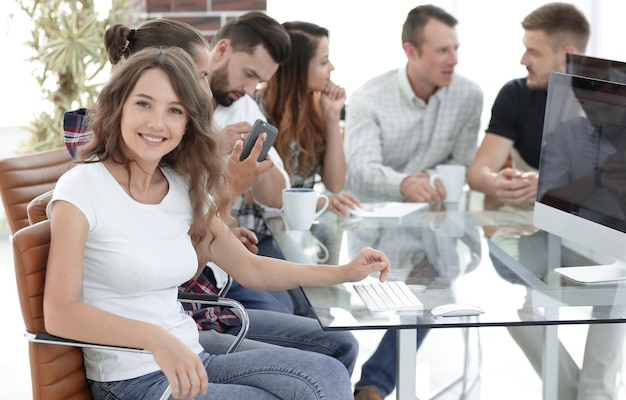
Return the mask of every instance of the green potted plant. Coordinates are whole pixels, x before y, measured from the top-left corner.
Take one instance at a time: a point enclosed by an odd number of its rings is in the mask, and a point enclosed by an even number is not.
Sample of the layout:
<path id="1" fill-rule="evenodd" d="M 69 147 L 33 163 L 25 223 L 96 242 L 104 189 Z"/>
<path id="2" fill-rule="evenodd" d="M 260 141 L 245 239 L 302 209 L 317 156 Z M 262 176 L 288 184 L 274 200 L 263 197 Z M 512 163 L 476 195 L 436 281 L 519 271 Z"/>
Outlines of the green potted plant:
<path id="1" fill-rule="evenodd" d="M 129 24 L 136 8 L 132 0 L 111 0 L 111 6 L 105 16 L 100 14 L 94 0 L 16 0 L 21 10 L 29 16 L 33 24 L 32 35 L 27 44 L 33 51 L 33 55 L 30 59 L 34 67 L 33 74 L 41 88 L 42 98 L 50 103 L 49 109 L 43 111 L 32 120 L 26 128 L 31 135 L 24 145 L 26 153 L 63 146 L 62 118 L 64 111 L 91 106 L 98 91 L 108 75 L 108 59 L 103 44 L 103 34 L 110 25 L 117 23 Z"/>

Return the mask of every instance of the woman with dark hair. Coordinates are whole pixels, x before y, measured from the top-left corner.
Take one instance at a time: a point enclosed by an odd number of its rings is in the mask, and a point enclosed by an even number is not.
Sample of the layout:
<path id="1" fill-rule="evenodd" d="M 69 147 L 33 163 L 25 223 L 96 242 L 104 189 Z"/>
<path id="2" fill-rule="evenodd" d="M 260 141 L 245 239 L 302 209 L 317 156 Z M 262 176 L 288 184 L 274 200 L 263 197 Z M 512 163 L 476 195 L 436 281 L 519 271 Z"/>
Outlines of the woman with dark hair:
<path id="1" fill-rule="evenodd" d="M 328 30 L 315 24 L 296 21 L 283 24 L 291 38 L 291 52 L 286 62 L 279 66 L 277 71 L 267 83 L 261 94 L 261 103 L 270 123 L 276 126 L 280 132 L 274 145 L 284 162 L 293 187 L 314 187 L 316 175 L 319 175 L 326 189 L 331 192 L 329 209 L 339 215 L 348 214 L 350 210 L 360 207 L 360 202 L 354 196 L 341 192 L 345 182 L 346 164 L 343 146 L 343 137 L 340 127 L 340 118 L 346 97 L 345 90 L 331 81 L 330 76 L 334 68 L 329 59 L 329 34 Z"/>

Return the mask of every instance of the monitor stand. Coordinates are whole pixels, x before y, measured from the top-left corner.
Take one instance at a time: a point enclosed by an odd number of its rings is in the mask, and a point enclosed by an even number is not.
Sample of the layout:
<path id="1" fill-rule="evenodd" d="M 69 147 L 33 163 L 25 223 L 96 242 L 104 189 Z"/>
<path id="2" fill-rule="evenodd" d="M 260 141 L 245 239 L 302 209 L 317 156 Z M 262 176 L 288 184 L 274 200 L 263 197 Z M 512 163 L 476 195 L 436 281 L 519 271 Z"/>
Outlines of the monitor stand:
<path id="1" fill-rule="evenodd" d="M 594 284 L 613 283 L 626 280 L 626 262 L 622 260 L 618 260 L 611 264 L 604 264 L 588 266 L 566 267 L 556 268 L 554 271 L 561 275 L 566 277 L 578 283 L 585 284 Z"/>

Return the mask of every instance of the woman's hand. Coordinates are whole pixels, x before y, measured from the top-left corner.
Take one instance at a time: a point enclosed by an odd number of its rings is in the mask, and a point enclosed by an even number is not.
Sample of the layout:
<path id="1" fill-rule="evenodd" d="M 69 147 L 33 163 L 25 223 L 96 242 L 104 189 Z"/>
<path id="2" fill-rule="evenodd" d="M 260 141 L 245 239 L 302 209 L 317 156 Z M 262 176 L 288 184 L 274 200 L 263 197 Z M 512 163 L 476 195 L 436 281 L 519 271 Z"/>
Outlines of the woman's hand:
<path id="1" fill-rule="evenodd" d="M 350 210 L 354 210 L 360 208 L 361 204 L 358 199 L 354 196 L 350 194 L 344 193 L 339 193 L 335 194 L 329 195 L 329 201 L 328 210 L 329 210 L 338 215 L 350 215 Z"/>
<path id="2" fill-rule="evenodd" d="M 379 279 L 381 282 L 385 281 L 387 276 L 390 271 L 390 262 L 384 253 L 369 247 L 364 247 L 354 259 L 347 264 L 344 265 L 347 274 L 345 278 L 345 282 L 356 282 L 363 279 L 373 272 L 380 272 Z"/>
<path id="3" fill-rule="evenodd" d="M 258 247 L 256 246 L 258 243 L 258 239 L 255 234 L 255 233 L 246 228 L 242 227 L 232 227 L 231 230 L 235 236 L 239 239 L 250 252 L 254 254 L 258 254 Z"/>
<path id="4" fill-rule="evenodd" d="M 322 93 L 321 100 L 321 107 L 326 121 L 335 119 L 339 120 L 339 117 L 345 103 L 346 97 L 346 93 L 344 88 L 333 83 L 329 82 L 327 86 Z"/>
<path id="5" fill-rule="evenodd" d="M 161 368 L 167 379 L 171 387 L 172 395 L 175 399 L 195 399 L 198 394 L 206 394 L 208 389 L 208 376 L 205 368 L 198 355 L 193 352 L 179 340 L 167 332 L 158 340 L 158 344 L 154 349 L 150 349 L 157 363 Z"/>

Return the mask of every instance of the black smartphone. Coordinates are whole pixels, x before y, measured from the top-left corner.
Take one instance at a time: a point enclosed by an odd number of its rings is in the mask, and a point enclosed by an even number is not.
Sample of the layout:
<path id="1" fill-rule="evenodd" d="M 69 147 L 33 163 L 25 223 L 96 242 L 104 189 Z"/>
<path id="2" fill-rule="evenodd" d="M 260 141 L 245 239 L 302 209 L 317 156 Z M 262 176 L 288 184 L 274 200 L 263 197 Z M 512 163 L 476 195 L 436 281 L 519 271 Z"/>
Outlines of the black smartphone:
<path id="1" fill-rule="evenodd" d="M 243 144 L 243 149 L 240 157 L 240 161 L 245 160 L 250 154 L 259 135 L 264 132 L 267 134 L 265 142 L 263 144 L 262 150 L 257 160 L 259 162 L 263 161 L 266 157 L 278 134 L 278 129 L 270 124 L 260 119 L 257 118 Z"/>

